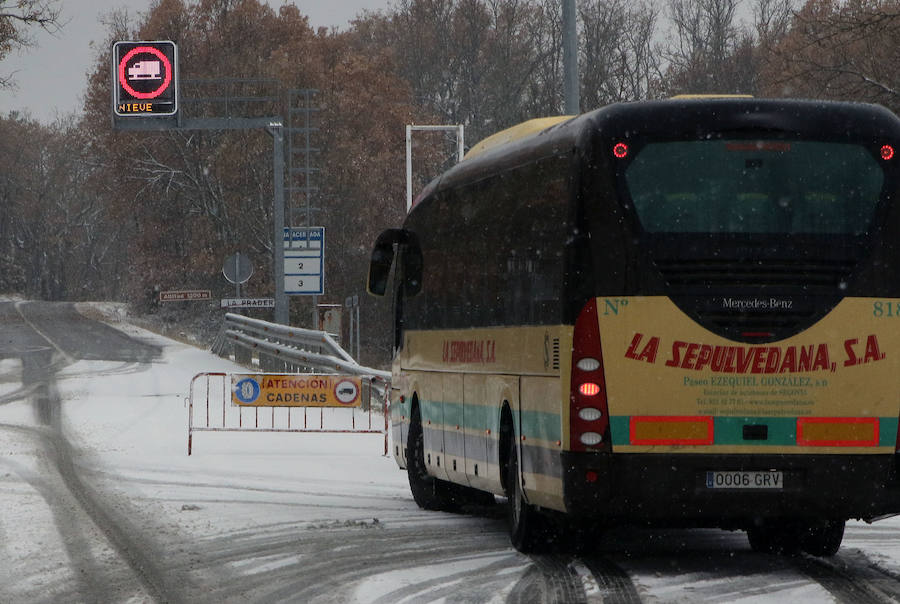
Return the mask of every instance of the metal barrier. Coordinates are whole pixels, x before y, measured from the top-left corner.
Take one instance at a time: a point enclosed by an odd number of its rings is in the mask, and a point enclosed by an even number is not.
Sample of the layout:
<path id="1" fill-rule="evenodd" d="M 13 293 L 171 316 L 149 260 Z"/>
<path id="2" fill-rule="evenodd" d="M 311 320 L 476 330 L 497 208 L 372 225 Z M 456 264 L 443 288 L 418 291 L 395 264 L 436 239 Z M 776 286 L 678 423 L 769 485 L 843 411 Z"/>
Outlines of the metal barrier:
<path id="1" fill-rule="evenodd" d="M 373 417 L 376 405 L 372 404 L 372 393 L 376 392 L 375 383 L 382 380 L 376 376 L 350 376 L 306 374 L 282 374 L 264 373 L 244 374 L 205 372 L 193 377 L 186 403 L 189 409 L 188 426 L 188 455 L 192 454 L 193 432 L 267 432 L 384 434 L 384 455 L 388 455 L 388 400 L 386 394 L 381 400 L 383 418 Z M 328 426 L 325 421 L 326 409 L 329 417 Z M 277 409 L 282 411 L 276 420 Z"/>
<path id="2" fill-rule="evenodd" d="M 390 372 L 361 366 L 325 332 L 282 325 L 246 317 L 233 313 L 227 313 L 220 333 L 212 347 L 212 352 L 221 356 L 226 356 L 230 344 L 236 360 L 249 362 L 249 354 L 253 352 L 268 359 L 270 363 L 265 369 L 276 370 L 274 363 L 288 371 L 303 368 L 365 376 L 380 377 L 379 388 L 391 380 Z M 239 350 L 246 351 L 247 359 L 239 359 Z"/>

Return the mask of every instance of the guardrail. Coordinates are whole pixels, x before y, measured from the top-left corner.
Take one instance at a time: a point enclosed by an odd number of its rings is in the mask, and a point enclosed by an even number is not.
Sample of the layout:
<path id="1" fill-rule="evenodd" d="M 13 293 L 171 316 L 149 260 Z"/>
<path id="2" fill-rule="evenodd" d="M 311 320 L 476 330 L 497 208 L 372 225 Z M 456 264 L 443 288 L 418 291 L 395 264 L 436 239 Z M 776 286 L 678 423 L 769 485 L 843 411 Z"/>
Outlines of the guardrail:
<path id="1" fill-rule="evenodd" d="M 224 357 L 231 349 L 237 362 L 249 363 L 251 354 L 255 352 L 260 360 L 260 364 L 264 369 L 303 372 L 311 370 L 376 377 L 376 389 L 382 392 L 391 379 L 391 372 L 361 366 L 326 332 L 318 331 L 272 323 L 227 312 L 221 332 L 212 346 L 212 352 Z M 242 357 L 240 351 L 246 352 Z"/>

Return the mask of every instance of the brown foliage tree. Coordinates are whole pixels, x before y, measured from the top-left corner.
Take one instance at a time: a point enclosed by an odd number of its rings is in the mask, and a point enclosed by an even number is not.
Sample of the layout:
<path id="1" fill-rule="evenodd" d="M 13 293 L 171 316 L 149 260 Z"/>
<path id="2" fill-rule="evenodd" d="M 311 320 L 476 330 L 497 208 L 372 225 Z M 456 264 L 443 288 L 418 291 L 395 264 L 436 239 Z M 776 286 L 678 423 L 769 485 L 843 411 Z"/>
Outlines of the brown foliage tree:
<path id="1" fill-rule="evenodd" d="M 274 116 L 289 124 L 288 90 L 300 88 L 315 88 L 316 168 L 313 224 L 327 227 L 326 301 L 342 302 L 346 296 L 364 294 L 369 245 L 379 230 L 397 224 L 403 215 L 403 126 L 420 117 L 410 102 L 409 87 L 395 75 L 391 52 L 367 46 L 360 35 L 312 30 L 294 5 L 283 6 L 277 13 L 257 0 L 207 0 L 191 4 L 176 0 L 162 0 L 132 32 L 113 31 L 110 36 L 140 39 L 171 39 L 178 43 L 182 78 L 182 110 L 186 117 L 235 117 Z M 238 249 L 250 255 L 257 269 L 247 293 L 272 295 L 273 221 L 272 138 L 260 131 L 175 130 L 137 133 L 110 131 L 108 111 L 108 57 L 99 57 L 86 102 L 86 122 L 95 148 L 104 150 L 98 161 L 119 195 L 109 200 L 112 212 L 128 221 L 131 230 L 129 256 L 133 270 L 125 290 L 129 298 L 152 304 L 156 290 L 191 285 L 211 289 L 218 295 L 232 295 L 220 272 L 223 259 Z M 299 300 L 291 319 L 306 325 L 311 314 Z M 228 106 L 210 99 L 230 95 Z M 371 319 L 368 324 L 382 328 L 386 321 Z M 383 311 L 363 306 L 364 314 Z M 254 102 L 244 102 L 237 97 L 254 97 Z"/>

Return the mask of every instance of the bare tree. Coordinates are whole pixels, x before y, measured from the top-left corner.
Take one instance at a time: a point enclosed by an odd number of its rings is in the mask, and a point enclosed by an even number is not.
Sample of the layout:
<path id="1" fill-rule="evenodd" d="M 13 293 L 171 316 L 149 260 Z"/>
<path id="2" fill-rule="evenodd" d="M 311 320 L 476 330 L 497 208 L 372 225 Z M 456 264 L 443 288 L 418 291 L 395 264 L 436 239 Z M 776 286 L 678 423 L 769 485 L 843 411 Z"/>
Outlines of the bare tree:
<path id="1" fill-rule="evenodd" d="M 392 46 L 395 50 L 399 74 L 412 85 L 415 100 L 435 113 L 443 122 L 465 124 L 473 140 L 529 118 L 557 113 L 562 109 L 561 80 L 561 10 L 559 0 L 402 0 L 390 22 Z"/>
<path id="2" fill-rule="evenodd" d="M 665 56 L 667 62 L 666 85 L 667 93 L 752 93 L 754 89 L 755 75 L 752 69 L 752 51 L 754 43 L 751 33 L 739 24 L 737 18 L 737 8 L 740 0 L 669 0 L 669 10 L 673 31 Z"/>
<path id="3" fill-rule="evenodd" d="M 37 27 L 52 33 L 57 32 L 61 27 L 58 0 L 0 0 L 0 61 L 14 50 L 31 46 L 35 43 L 28 33 L 29 28 Z M 13 77 L 9 75 L 0 75 L 0 88 L 9 88 L 14 84 Z"/>
<path id="4" fill-rule="evenodd" d="M 60 118 L 52 125 L 42 125 L 32 120 L 11 115 L 0 119 L 0 156 L 6 169 L 0 179 L 0 268 L 0 284 L 6 291 L 16 291 L 46 299 L 79 299 L 91 295 L 115 297 L 114 276 L 125 260 L 120 252 L 122 225 L 108 211 L 103 195 L 98 193 L 96 186 L 103 182 L 89 145 L 74 116 Z"/>
<path id="5" fill-rule="evenodd" d="M 757 0 L 753 6 L 754 27 L 757 35 L 758 44 L 762 49 L 770 48 L 783 39 L 789 31 L 793 20 L 798 0 Z"/>
<path id="6" fill-rule="evenodd" d="M 581 3 L 579 11 L 582 25 L 580 69 L 582 80 L 582 99 L 585 108 L 595 108 L 611 102 L 644 99 L 654 95 L 660 78 L 660 56 L 653 43 L 659 12 L 649 3 L 620 0 L 590 0 Z"/>

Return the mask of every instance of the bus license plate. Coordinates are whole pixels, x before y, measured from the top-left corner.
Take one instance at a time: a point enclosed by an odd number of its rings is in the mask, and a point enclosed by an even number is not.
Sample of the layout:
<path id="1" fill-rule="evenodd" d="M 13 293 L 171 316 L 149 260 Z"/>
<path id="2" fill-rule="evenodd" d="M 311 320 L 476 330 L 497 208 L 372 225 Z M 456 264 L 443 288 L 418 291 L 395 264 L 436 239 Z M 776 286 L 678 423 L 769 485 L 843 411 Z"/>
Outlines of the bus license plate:
<path id="1" fill-rule="evenodd" d="M 706 486 L 710 489 L 772 489 L 779 490 L 784 488 L 783 475 L 782 471 L 706 471 Z"/>

